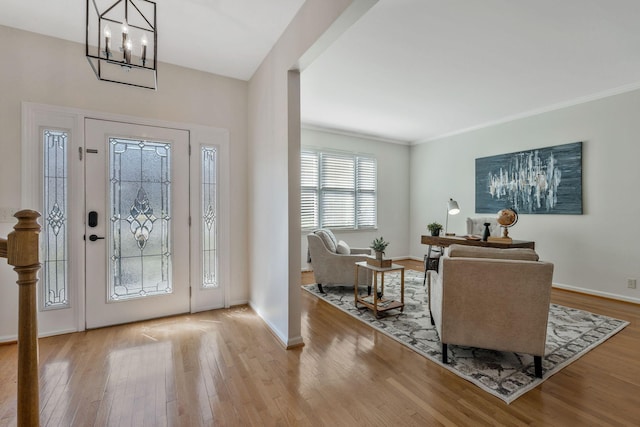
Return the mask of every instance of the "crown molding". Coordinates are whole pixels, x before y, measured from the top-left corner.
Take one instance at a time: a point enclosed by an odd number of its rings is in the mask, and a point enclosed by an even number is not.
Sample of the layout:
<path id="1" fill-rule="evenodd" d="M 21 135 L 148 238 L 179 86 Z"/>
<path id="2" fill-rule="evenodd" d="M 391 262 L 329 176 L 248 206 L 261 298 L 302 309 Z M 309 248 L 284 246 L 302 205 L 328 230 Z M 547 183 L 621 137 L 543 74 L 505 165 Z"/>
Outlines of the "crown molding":
<path id="1" fill-rule="evenodd" d="M 334 134 L 344 136 L 353 137 L 372 140 L 382 142 L 395 144 L 408 146 L 413 144 L 409 141 L 399 140 L 395 139 L 387 138 L 371 134 L 329 127 L 308 123 L 302 123 L 301 128 L 303 129 L 322 132 Z"/>
<path id="2" fill-rule="evenodd" d="M 474 131 L 518 120 L 531 117 L 550 112 L 582 104 L 633 91 L 640 89 L 640 82 L 635 83 L 619 87 L 555 104 L 545 107 L 509 116 L 503 118 L 478 125 L 420 140 L 410 143 L 410 145 L 418 145 Z"/>

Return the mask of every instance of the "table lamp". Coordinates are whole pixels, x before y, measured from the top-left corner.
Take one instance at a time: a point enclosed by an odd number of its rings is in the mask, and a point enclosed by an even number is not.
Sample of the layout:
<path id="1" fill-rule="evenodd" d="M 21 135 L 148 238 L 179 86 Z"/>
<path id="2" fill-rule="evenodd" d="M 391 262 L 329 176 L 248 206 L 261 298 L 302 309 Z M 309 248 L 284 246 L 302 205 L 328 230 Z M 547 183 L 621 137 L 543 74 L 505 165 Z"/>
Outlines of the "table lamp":
<path id="1" fill-rule="evenodd" d="M 449 215 L 457 215 L 460 211 L 459 205 L 458 205 L 457 201 L 455 201 L 451 197 L 447 203 L 447 213 L 445 225 L 445 236 L 454 235 L 456 234 L 454 233 L 448 233 L 447 228 L 448 230 L 448 221 Z"/>

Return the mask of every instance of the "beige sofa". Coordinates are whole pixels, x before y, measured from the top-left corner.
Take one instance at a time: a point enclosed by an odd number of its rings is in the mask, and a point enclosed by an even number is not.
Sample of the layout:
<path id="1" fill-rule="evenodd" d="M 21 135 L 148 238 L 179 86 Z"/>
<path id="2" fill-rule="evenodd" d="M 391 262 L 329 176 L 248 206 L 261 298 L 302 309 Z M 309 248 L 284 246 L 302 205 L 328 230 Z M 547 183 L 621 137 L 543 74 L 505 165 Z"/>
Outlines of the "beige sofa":
<path id="1" fill-rule="evenodd" d="M 366 260 L 367 256 L 371 254 L 371 249 L 367 248 L 351 248 L 343 241 L 337 240 L 331 231 L 327 229 L 321 229 L 307 235 L 309 259 L 312 267 L 319 291 L 323 293 L 323 285 L 329 285 L 336 284 L 353 286 L 355 279 L 355 263 Z M 371 280 L 368 274 L 359 274 L 359 285 L 366 285 L 370 287 Z"/>
<path id="2" fill-rule="evenodd" d="M 553 271 L 553 264 L 539 261 L 536 252 L 530 249 L 501 249 L 452 245 L 440 261 L 439 273 L 431 270 L 429 284 L 429 299 L 431 316 L 441 340 L 443 363 L 447 363 L 447 345 L 458 345 L 529 354 L 534 356 L 535 375 L 542 378 L 542 359 L 544 355 Z"/>

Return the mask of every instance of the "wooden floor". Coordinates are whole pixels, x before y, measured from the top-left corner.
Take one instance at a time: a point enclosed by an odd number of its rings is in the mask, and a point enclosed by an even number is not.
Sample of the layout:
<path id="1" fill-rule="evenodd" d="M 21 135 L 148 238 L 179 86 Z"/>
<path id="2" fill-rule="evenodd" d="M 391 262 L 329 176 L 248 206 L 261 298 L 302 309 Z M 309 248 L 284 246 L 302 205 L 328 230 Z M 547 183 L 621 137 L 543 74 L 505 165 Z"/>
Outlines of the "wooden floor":
<path id="1" fill-rule="evenodd" d="M 554 290 L 554 302 L 628 320 L 632 323 L 620 333 L 509 405 L 318 299 L 301 290 L 304 348 L 284 351 L 262 321 L 249 307 L 239 307 L 40 339 L 41 419 L 42 426 L 197 426 L 201 425 L 260 426 L 311 425 L 324 426 L 540 425 L 569 426 L 640 425 L 640 306 Z M 0 426 L 16 425 L 16 345 L 1 345 L 0 350 Z M 420 262 L 406 261 L 406 267 L 420 270 Z M 313 283 L 312 273 L 304 273 L 302 282 Z"/>

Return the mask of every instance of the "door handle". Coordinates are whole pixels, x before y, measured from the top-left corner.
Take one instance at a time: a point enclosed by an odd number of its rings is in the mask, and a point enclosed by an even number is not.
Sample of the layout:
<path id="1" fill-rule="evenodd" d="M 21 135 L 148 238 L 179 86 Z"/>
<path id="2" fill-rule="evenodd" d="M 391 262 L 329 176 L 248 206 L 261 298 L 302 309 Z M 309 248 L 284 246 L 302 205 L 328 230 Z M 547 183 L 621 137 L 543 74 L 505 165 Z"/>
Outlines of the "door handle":
<path id="1" fill-rule="evenodd" d="M 94 234 L 93 234 L 89 236 L 89 240 L 92 241 L 96 241 L 100 239 L 105 239 L 104 237 L 100 237 Z"/>

